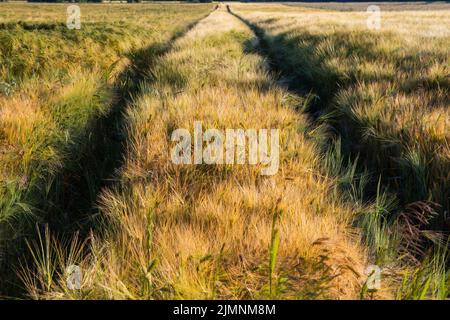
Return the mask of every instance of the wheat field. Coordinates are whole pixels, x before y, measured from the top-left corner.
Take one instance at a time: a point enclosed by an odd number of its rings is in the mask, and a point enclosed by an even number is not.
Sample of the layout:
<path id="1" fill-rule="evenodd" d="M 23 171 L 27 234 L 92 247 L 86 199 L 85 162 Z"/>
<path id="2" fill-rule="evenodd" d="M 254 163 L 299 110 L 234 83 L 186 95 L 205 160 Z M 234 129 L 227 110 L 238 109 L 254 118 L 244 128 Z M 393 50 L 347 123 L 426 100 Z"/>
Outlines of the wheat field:
<path id="1" fill-rule="evenodd" d="M 54 299 L 449 299 L 448 243 L 450 198 L 450 103 L 449 86 L 450 8 L 444 4 L 432 8 L 382 9 L 380 30 L 368 29 L 366 10 L 340 11 L 330 5 L 228 3 L 81 4 L 81 30 L 71 30 L 65 25 L 67 4 L 0 4 L 0 293 L 4 298 Z M 272 129 L 272 146 L 252 161 L 251 133 L 260 138 L 266 129 Z M 239 129 L 248 144 L 234 150 L 210 148 Z M 177 163 L 175 131 L 192 138 L 184 145 L 194 152 Z M 74 265 L 84 272 L 76 291 L 67 283 L 68 273 Z M 370 270 L 374 266 L 381 270 L 382 286 L 372 287 Z M 196 140 L 198 128 L 216 137 Z M 221 161 L 207 163 L 213 154 Z M 196 147 L 203 150 L 198 162 Z M 263 174 L 273 164 L 274 172 Z"/>

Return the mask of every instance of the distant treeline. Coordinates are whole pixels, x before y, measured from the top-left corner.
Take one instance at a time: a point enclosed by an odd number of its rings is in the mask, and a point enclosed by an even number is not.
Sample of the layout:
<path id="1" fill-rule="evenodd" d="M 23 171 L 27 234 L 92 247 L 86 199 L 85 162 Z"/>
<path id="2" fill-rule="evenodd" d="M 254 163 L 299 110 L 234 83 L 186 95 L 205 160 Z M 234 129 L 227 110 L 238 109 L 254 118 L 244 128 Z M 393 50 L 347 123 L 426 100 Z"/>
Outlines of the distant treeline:
<path id="1" fill-rule="evenodd" d="M 242 0 L 227 0 L 225 1 L 248 2 L 437 2 L 435 1 L 411 0 L 383 0 L 379 1 L 361 0 L 300 0 Z M 126 2 L 130 3 L 139 2 L 152 2 L 147 0 L 27 0 L 27 2 L 98 2 Z M 186 2 L 212 2 L 212 0 L 186 0 Z M 159 2 L 165 1 L 169 2 L 178 1 L 180 0 L 156 0 Z M 0 0 L 0 2 L 8 2 L 8 0 Z M 437 1 L 440 2 L 450 2 L 450 1 Z M 11 0 L 12 3 L 15 0 Z"/>
<path id="2" fill-rule="evenodd" d="M 239 0 L 228 0 L 226 1 L 247 2 L 309 2 L 313 3 L 328 2 L 376 2 L 378 1 L 363 0 L 361 1 L 355 0 L 300 0 L 302 1 L 296 0 Z M 95 3 L 108 2 L 126 2 L 130 3 L 151 2 L 147 0 L 111 0 L 112 1 L 106 0 L 46 0 L 27 0 L 27 2 L 46 2 L 51 3 L 74 2 L 91 2 Z M 380 2 L 436 2 L 434 1 L 411 0 L 380 0 Z M 192 2 L 201 3 L 212 2 L 212 0 L 188 0 L 185 2 Z M 171 2 L 180 0 L 158 0 L 158 2 L 163 1 Z M 8 2 L 8 0 L 0 0 L 0 2 Z M 441 2 L 450 2 L 448 1 L 438 1 Z M 11 0 L 12 3 L 15 0 Z"/>
<path id="3" fill-rule="evenodd" d="M 450 2 L 450 1 L 443 1 L 435 0 L 437 1 L 416 0 L 226 0 L 224 1 L 247 2 L 304 2 L 317 3 L 326 2 L 347 3 L 356 3 L 361 2 L 359 3 L 372 2 L 395 2 L 400 3 L 405 2 L 403 3 L 414 2 L 433 3 L 437 2 L 441 3 Z"/>
<path id="4" fill-rule="evenodd" d="M 27 0 L 27 2 L 36 2 L 57 3 L 71 2 L 84 3 L 92 3 L 111 2 L 123 2 L 132 3 L 151 2 L 147 0 L 105 0 L 54 0 Z M 212 2 L 212 0 L 189 0 L 185 2 L 204 3 Z M 180 1 L 178 0 L 158 0 L 158 2 L 163 1 L 171 2 L 176 1 Z M 6 2 L 9 0 L 0 0 L 0 2 Z"/>

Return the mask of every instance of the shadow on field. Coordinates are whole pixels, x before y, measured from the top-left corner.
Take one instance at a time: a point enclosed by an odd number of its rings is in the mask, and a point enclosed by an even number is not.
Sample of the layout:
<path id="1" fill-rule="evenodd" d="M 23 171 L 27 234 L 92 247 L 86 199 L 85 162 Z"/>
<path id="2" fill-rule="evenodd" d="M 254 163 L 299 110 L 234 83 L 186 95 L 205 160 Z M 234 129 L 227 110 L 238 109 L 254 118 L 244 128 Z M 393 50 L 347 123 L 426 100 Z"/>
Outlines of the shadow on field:
<path id="1" fill-rule="evenodd" d="M 68 151 L 68 156 L 61 170 L 44 181 L 44 185 L 37 187 L 29 197 L 34 199 L 35 206 L 34 210 L 39 213 L 37 219 L 29 219 L 26 226 L 21 226 L 22 231 L 20 237 L 9 242 L 4 250 L 7 257 L 2 257 L 2 279 L 0 279 L 0 296 L 27 298 L 27 293 L 17 272 L 24 264 L 28 268 L 33 268 L 33 258 L 26 243 L 36 242 L 40 245 L 44 245 L 41 238 L 47 230 L 62 243 L 68 243 L 76 237 L 83 242 L 94 231 L 98 237 L 102 235 L 99 222 L 104 219 L 98 207 L 98 198 L 103 190 L 117 183 L 116 177 L 122 165 L 126 155 L 127 133 L 125 126 L 127 108 L 132 108 L 133 101 L 140 96 L 144 84 L 151 84 L 154 80 L 153 69 L 158 60 L 171 49 L 176 40 L 184 35 L 198 23 L 199 19 L 174 33 L 167 43 L 159 43 L 126 53 L 129 63 L 119 75 L 113 85 L 114 97 L 108 112 L 93 119 L 88 129 L 76 139 L 76 143 Z M 16 228 L 11 224 L 10 229 Z M 60 248 L 64 250 L 71 248 Z"/>
<path id="2" fill-rule="evenodd" d="M 259 41 L 256 52 L 268 60 L 268 68 L 291 93 L 311 97 L 309 106 L 300 110 L 309 115 L 312 126 L 310 133 L 322 146 L 323 153 L 327 156 L 337 148 L 335 141 L 339 141 L 338 147 L 340 164 L 330 173 L 337 177 L 344 175 L 350 166 L 356 163 L 356 171 L 354 177 L 368 177 L 361 193 L 363 201 L 374 200 L 379 194 L 379 186 L 393 198 L 394 207 L 389 210 L 393 219 L 411 204 L 429 203 L 422 206 L 424 213 L 433 217 L 431 224 L 420 227 L 446 232 L 450 231 L 450 225 L 445 213 L 450 209 L 450 182 L 445 179 L 445 171 L 450 169 L 450 163 L 444 159 L 435 159 L 434 152 L 427 150 L 422 152 L 426 159 L 422 162 L 418 163 L 408 158 L 408 146 L 402 141 L 414 141 L 414 137 L 381 121 L 380 126 L 385 125 L 390 132 L 396 132 L 386 138 L 368 134 L 369 123 L 356 116 L 350 107 L 337 105 L 336 97 L 345 89 L 350 88 L 359 81 L 354 74 L 342 74 L 325 63 L 325 56 L 317 53 L 317 48 L 329 41 L 344 52 L 345 57 L 355 54 L 364 61 L 376 61 L 389 58 L 390 52 L 379 51 L 375 46 L 377 39 L 360 36 L 350 39 L 346 32 L 338 32 L 329 37 L 306 33 L 293 36 L 287 32 L 275 36 L 267 35 L 263 29 L 238 15 L 227 6 L 228 12 L 246 24 L 256 35 Z M 404 93 L 423 87 L 434 90 L 435 83 L 427 81 L 423 83 L 418 82 L 411 90 L 411 82 L 400 83 L 399 92 Z M 368 73 L 363 79 L 368 83 L 379 81 L 397 81 L 389 75 L 377 75 Z M 398 70 L 411 68 L 411 56 L 396 61 Z M 351 181 L 347 181 L 340 186 L 350 188 Z M 249 44 L 247 50 L 255 50 L 254 45 Z M 437 87 L 448 86 L 448 83 L 439 83 Z"/>

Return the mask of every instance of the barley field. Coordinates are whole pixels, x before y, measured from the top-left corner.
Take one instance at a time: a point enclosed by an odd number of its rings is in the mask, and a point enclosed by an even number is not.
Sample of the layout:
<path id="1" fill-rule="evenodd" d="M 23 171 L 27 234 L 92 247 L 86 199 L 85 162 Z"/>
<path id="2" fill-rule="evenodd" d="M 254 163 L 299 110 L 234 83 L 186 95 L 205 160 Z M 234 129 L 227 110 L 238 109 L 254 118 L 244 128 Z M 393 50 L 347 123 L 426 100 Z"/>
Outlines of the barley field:
<path id="1" fill-rule="evenodd" d="M 450 293 L 448 249 L 450 190 L 450 4 L 379 3 L 382 12 L 366 11 L 366 4 L 246 3 L 211 3 L 80 4 L 80 29 L 68 27 L 68 4 L 0 3 L 0 297 L 9 299 L 449 299 Z M 75 289 L 69 280 L 75 265 L 83 274 Z M 373 286 L 373 269 L 380 273 L 381 285 Z M 379 17 L 379 25 L 367 21 Z"/>

